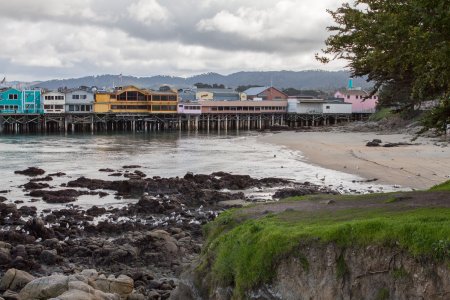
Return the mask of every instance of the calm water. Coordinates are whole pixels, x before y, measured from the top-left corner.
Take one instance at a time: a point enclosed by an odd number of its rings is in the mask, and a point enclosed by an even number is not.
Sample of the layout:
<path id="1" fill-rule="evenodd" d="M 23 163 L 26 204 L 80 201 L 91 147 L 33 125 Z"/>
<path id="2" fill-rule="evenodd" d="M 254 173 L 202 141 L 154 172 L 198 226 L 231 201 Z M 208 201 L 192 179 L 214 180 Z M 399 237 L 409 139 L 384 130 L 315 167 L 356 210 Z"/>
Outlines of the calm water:
<path id="1" fill-rule="evenodd" d="M 301 153 L 280 147 L 257 142 L 257 133 L 247 133 L 231 135 L 174 133 L 152 133 L 146 134 L 85 135 L 10 136 L 0 136 L 0 190 L 11 190 L 5 195 L 10 201 L 23 200 L 25 205 L 30 205 L 31 198 L 26 196 L 19 186 L 28 182 L 27 177 L 14 174 L 14 170 L 21 170 L 31 166 L 43 168 L 48 173 L 63 172 L 68 175 L 49 182 L 53 187 L 81 176 L 110 180 L 117 180 L 121 177 L 108 177 L 107 173 L 97 172 L 101 168 L 120 169 L 123 165 L 136 164 L 142 166 L 141 170 L 149 176 L 160 176 L 164 177 L 183 176 L 188 171 L 207 174 L 217 171 L 224 171 L 236 174 L 246 174 L 256 177 L 281 177 L 301 181 L 308 181 L 319 184 L 340 187 L 343 193 L 355 190 L 362 192 L 384 190 L 393 190 L 393 187 L 370 184 L 352 183 L 352 180 L 361 180 L 355 176 L 310 165 L 304 161 Z M 117 200 L 112 195 L 101 199 L 91 196 L 81 196 L 76 204 L 87 208 L 93 204 L 106 206 L 122 204 L 135 199 Z M 32 204 L 40 208 L 56 207 L 40 201 Z"/>

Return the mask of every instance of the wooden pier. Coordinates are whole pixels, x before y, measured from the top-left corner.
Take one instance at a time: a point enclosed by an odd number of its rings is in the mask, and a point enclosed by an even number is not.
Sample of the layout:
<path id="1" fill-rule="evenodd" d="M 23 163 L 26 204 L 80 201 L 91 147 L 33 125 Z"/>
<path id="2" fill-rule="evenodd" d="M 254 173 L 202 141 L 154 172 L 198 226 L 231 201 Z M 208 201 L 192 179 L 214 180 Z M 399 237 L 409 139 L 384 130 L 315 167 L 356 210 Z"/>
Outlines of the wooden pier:
<path id="1" fill-rule="evenodd" d="M 81 114 L 65 113 L 63 114 L 22 114 L 0 115 L 0 133 L 17 134 L 31 133 L 62 132 L 68 133 L 89 132 L 146 132 L 170 130 L 195 131 L 197 130 L 208 131 L 247 130 L 261 130 L 276 126 L 286 126 L 293 128 L 325 126 L 329 126 L 344 122 L 365 119 L 369 116 L 342 114 L 289 114 L 285 113 L 255 114 L 235 114 L 231 113 L 219 114 L 214 113 L 194 115 L 186 114 L 105 114 L 85 113 Z"/>

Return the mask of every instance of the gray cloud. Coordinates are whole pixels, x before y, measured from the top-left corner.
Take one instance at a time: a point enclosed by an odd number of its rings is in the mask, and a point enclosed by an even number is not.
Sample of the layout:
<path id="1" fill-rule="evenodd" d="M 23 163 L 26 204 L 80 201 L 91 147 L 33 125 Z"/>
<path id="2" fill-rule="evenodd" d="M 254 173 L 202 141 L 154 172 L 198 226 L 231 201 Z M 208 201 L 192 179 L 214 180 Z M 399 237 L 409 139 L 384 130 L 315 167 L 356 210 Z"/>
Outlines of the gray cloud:
<path id="1" fill-rule="evenodd" d="M 314 54 L 320 50 L 327 35 L 325 28 L 332 21 L 324 9 L 329 8 L 334 9 L 344 1 L 326 0 L 313 2 L 306 0 L 231 0 L 227 1 L 211 0 L 64 0 L 15 0 L 0 2 L 0 25 L 3 30 L 3 45 L 0 49 L 0 66 L 9 77 L 33 79 L 80 76 L 91 74 L 120 73 L 144 76 L 159 74 L 182 75 L 212 71 L 227 73 L 242 70 L 264 70 L 325 68 L 314 60 Z M 330 69 L 341 68 L 344 63 L 337 63 L 324 67 Z"/>

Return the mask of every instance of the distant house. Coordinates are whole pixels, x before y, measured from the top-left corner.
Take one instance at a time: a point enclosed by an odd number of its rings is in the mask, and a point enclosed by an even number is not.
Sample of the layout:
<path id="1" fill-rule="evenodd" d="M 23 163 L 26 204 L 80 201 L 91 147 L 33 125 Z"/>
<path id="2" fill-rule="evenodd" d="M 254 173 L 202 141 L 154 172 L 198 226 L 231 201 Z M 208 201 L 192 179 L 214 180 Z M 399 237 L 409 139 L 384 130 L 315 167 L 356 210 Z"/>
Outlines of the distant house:
<path id="1" fill-rule="evenodd" d="M 42 100 L 41 101 L 43 104 L 44 109 L 44 113 L 48 114 L 57 113 L 64 113 L 65 111 L 65 94 L 61 92 L 51 91 L 50 92 L 46 92 L 41 95 Z"/>
<path id="2" fill-rule="evenodd" d="M 355 89 L 347 89 L 345 90 L 337 91 L 334 96 L 337 98 L 343 99 L 346 102 L 352 104 L 352 109 L 353 113 L 371 113 L 375 112 L 378 100 L 378 96 L 374 95 L 366 99 L 365 98 L 369 95 L 366 91 Z"/>
<path id="3" fill-rule="evenodd" d="M 242 93 L 246 94 L 248 100 L 286 100 L 288 97 L 288 95 L 277 89 L 273 87 L 254 87 L 246 90 Z"/>
<path id="4" fill-rule="evenodd" d="M 65 111 L 69 113 L 91 113 L 93 110 L 94 94 L 87 89 L 83 89 L 78 89 L 70 90 L 65 92 L 66 103 L 65 104 Z"/>
<path id="5" fill-rule="evenodd" d="M 204 88 L 200 88 L 202 89 L 197 89 L 196 95 L 196 99 L 200 101 L 243 101 L 247 100 L 245 93 L 241 93 L 237 92 L 232 89 L 218 89 Z"/>
<path id="6" fill-rule="evenodd" d="M 35 90 L 20 90 L 13 88 L 4 88 L 0 90 L 0 113 L 5 114 L 17 113 L 20 114 L 35 114 L 41 112 L 41 90 L 37 89 Z"/>

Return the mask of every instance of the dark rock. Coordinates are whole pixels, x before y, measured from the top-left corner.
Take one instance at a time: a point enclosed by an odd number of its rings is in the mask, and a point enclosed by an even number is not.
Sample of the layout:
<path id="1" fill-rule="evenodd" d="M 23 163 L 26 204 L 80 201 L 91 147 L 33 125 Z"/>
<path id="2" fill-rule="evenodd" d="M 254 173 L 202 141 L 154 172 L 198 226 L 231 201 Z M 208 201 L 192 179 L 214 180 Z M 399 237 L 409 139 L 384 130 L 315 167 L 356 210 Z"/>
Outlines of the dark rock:
<path id="1" fill-rule="evenodd" d="M 44 170 L 39 168 L 34 167 L 30 167 L 24 170 L 18 171 L 13 172 L 16 174 L 19 174 L 29 176 L 37 176 L 42 175 L 46 172 Z"/>
<path id="2" fill-rule="evenodd" d="M 36 197 L 41 197 L 45 202 L 50 203 L 67 203 L 76 201 L 76 198 L 81 195 L 88 194 L 87 192 L 79 191 L 72 189 L 66 189 L 62 190 L 53 191 L 43 190 L 34 190 L 29 193 L 29 196 Z"/>
<path id="3" fill-rule="evenodd" d="M 143 166 L 137 165 L 126 165 L 121 168 L 126 169 L 131 169 L 140 168 Z"/>
<path id="4" fill-rule="evenodd" d="M 122 173 L 113 173 L 111 174 L 107 175 L 109 176 L 118 177 L 122 176 Z"/>
<path id="5" fill-rule="evenodd" d="M 21 200 L 17 200 L 13 202 L 16 204 L 21 204 L 25 202 Z"/>
<path id="6" fill-rule="evenodd" d="M 96 217 L 102 215 L 106 213 L 108 211 L 105 208 L 101 207 L 94 206 L 86 210 L 86 214 L 92 216 Z"/>
<path id="7" fill-rule="evenodd" d="M 66 173 L 60 172 L 56 172 L 58 173 L 54 173 L 47 175 L 49 176 L 51 176 L 56 177 L 54 176 L 58 177 L 61 177 L 66 175 Z"/>
<path id="8" fill-rule="evenodd" d="M 98 172 L 108 172 L 109 173 L 114 172 L 114 170 L 109 168 L 103 168 L 98 170 L 100 171 Z"/>
<path id="9" fill-rule="evenodd" d="M 54 233 L 53 229 L 47 228 L 43 220 L 39 218 L 33 218 L 33 219 L 27 222 L 24 228 L 25 229 L 29 231 L 30 235 L 32 235 L 37 238 L 48 239 L 49 239 L 54 237 Z"/>
<path id="10" fill-rule="evenodd" d="M 3 202 L 7 201 L 7 198 L 2 196 L 0 196 L 0 203 Z"/>
<path id="11" fill-rule="evenodd" d="M 376 142 L 370 141 L 371 142 L 367 142 L 366 145 L 368 147 L 379 147 L 380 145 L 380 144 Z"/>
<path id="12" fill-rule="evenodd" d="M 22 216 L 35 216 L 37 211 L 37 208 L 32 206 L 23 206 L 18 209 Z"/>
<path id="13" fill-rule="evenodd" d="M 29 180 L 33 182 L 47 181 L 51 181 L 54 179 L 50 176 L 45 176 L 47 177 L 33 178 Z"/>
<path id="14" fill-rule="evenodd" d="M 57 263 L 57 262 L 61 260 L 61 257 L 58 256 L 56 250 L 43 250 L 39 258 L 41 262 L 47 265 L 53 265 Z"/>
<path id="15" fill-rule="evenodd" d="M 49 188 L 50 186 L 49 184 L 37 182 L 31 181 L 26 184 L 22 186 L 26 189 L 24 190 L 31 190 L 40 189 Z"/>

